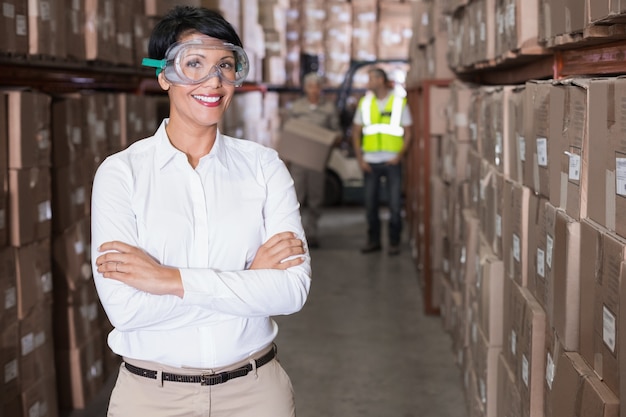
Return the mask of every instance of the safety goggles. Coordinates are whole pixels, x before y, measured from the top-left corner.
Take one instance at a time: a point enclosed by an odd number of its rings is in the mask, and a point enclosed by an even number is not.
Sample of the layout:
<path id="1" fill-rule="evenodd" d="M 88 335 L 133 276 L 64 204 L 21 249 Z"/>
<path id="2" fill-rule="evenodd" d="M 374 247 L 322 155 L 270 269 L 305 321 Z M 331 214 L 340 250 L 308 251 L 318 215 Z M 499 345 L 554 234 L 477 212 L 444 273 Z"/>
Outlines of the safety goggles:
<path id="1" fill-rule="evenodd" d="M 242 84 L 249 72 L 249 63 L 247 55 L 241 47 L 213 38 L 206 37 L 192 39 L 187 41 L 174 43 L 168 49 L 163 60 L 143 58 L 142 65 L 155 68 L 157 77 L 162 71 L 166 80 L 173 84 L 193 85 L 201 83 L 213 77 L 218 77 L 222 82 L 237 86 Z M 228 52 L 216 62 L 214 53 L 210 51 L 223 51 Z"/>

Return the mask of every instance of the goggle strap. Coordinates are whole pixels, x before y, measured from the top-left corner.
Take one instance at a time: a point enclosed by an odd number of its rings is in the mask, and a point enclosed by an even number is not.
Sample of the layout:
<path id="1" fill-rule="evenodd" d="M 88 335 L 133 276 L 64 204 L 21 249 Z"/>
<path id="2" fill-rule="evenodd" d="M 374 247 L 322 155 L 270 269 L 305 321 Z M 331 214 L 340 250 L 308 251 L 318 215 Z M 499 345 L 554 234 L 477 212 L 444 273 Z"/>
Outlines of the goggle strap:
<path id="1" fill-rule="evenodd" d="M 158 60 L 156 59 L 147 58 L 143 58 L 142 63 L 143 66 L 149 67 L 156 68 L 156 75 L 158 76 L 167 65 L 167 59 Z"/>

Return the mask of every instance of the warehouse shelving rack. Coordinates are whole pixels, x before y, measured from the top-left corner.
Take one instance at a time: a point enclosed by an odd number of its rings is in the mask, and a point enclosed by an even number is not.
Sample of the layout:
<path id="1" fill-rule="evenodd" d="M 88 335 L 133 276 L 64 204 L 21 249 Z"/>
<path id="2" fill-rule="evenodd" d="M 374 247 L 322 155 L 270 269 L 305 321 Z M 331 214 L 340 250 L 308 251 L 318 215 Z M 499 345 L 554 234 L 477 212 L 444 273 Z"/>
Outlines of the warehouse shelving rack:
<path id="1" fill-rule="evenodd" d="M 424 312 L 429 315 L 438 315 L 440 312 L 438 300 L 433 299 L 434 282 L 430 248 L 431 228 L 430 162 L 430 131 L 429 120 L 430 86 L 447 86 L 452 80 L 444 79 L 424 79 L 417 85 L 407 89 L 409 106 L 413 117 L 414 125 L 413 131 L 414 139 L 408 165 L 408 187 L 407 213 L 413 239 L 417 242 L 413 251 L 413 255 L 422 288 Z M 525 59 L 521 62 L 509 61 L 504 65 L 497 65 L 457 73 L 459 80 L 487 85 L 519 84 L 531 79 L 562 79 L 574 76 L 611 76 L 626 74 L 626 39 L 618 40 L 610 40 L 603 42 L 594 42 L 583 46 L 575 44 L 553 49 L 548 54 L 538 55 L 533 59 Z"/>

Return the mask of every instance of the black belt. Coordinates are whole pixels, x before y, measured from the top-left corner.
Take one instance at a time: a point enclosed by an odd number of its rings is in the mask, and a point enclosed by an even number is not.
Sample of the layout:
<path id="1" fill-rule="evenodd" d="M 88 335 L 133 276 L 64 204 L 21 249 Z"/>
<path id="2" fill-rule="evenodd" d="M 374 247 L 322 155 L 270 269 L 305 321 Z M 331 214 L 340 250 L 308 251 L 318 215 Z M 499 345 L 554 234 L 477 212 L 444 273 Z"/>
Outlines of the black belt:
<path id="1" fill-rule="evenodd" d="M 229 380 L 240 377 L 245 376 L 255 368 L 259 368 L 274 359 L 276 355 L 276 345 L 273 345 L 272 349 L 266 354 L 255 361 L 255 366 L 249 363 L 242 367 L 236 369 L 215 374 L 189 375 L 184 375 L 162 372 L 161 377 L 162 381 L 196 383 L 203 385 L 215 385 L 227 382 Z M 136 375 L 152 379 L 156 379 L 159 372 L 138 367 L 125 362 L 124 365 L 128 371 Z"/>

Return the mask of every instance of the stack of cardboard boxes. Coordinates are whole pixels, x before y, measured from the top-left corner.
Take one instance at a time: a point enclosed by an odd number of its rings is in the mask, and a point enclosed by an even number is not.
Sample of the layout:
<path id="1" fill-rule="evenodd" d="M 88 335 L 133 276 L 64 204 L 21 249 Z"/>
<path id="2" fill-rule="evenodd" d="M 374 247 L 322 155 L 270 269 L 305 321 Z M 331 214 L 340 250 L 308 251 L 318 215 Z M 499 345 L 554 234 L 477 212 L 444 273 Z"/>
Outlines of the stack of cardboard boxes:
<path id="1" fill-rule="evenodd" d="M 433 208 L 431 249 L 433 272 L 439 291 L 443 324 L 452 336 L 453 348 L 464 376 L 468 406 L 471 416 L 561 416 L 566 415 L 623 416 L 626 412 L 619 399 L 626 398 L 624 361 L 626 294 L 626 229 L 623 225 L 626 194 L 624 179 L 623 107 L 626 84 L 622 77 L 588 77 L 563 80 L 530 80 L 516 85 L 478 85 L 456 80 L 450 84 L 446 132 L 431 131 L 431 194 L 432 204 L 443 204 L 440 210 Z M 544 46 L 574 39 L 593 22 L 585 19 L 592 5 L 544 0 L 533 5 L 499 1 L 484 39 L 501 39 L 492 46 L 476 46 L 482 26 L 479 19 L 490 16 L 475 12 L 485 2 L 441 3 L 441 10 L 453 10 L 450 50 L 450 65 L 462 71 L 466 66 L 480 71 L 484 65 L 497 65 L 515 54 L 523 59 L 528 50 L 546 53 Z M 545 19 L 563 18 L 568 24 L 559 29 Z M 615 14 L 608 13 L 594 21 L 616 22 Z M 548 10 L 566 10 L 562 13 L 543 14 Z M 461 32 L 467 44 L 459 47 Z"/>

